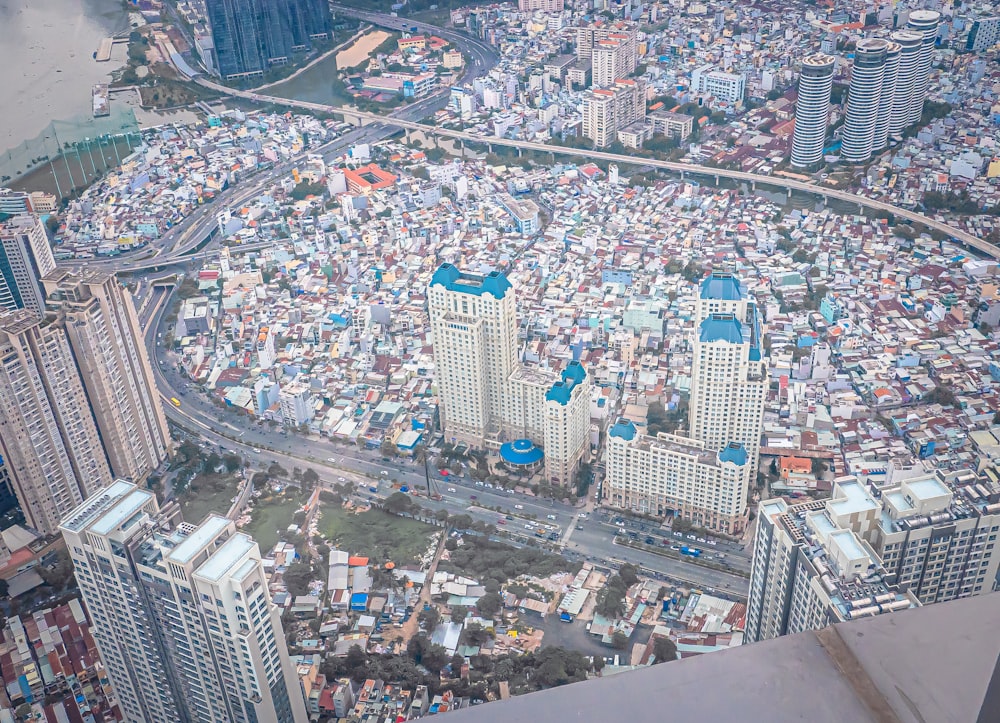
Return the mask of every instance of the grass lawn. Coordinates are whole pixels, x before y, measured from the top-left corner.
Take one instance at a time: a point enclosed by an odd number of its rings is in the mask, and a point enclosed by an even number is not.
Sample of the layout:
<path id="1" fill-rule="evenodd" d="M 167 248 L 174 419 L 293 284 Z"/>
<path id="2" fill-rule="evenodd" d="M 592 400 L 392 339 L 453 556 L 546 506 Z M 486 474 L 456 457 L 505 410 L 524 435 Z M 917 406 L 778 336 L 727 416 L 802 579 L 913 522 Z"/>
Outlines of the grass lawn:
<path id="1" fill-rule="evenodd" d="M 431 537 L 438 529 L 416 520 L 394 516 L 379 510 L 371 510 L 356 514 L 334 506 L 323 506 L 318 530 L 333 546 L 352 554 L 358 554 L 370 557 L 373 564 L 381 564 L 388 561 L 401 565 L 416 562 L 431 544 Z"/>
<path id="2" fill-rule="evenodd" d="M 225 516 L 232 504 L 231 500 L 237 493 L 239 477 L 232 473 L 214 474 L 198 473 L 184 491 L 180 498 L 180 502 L 184 520 L 193 524 L 199 524 L 209 513 L 213 512 Z"/>
<path id="3" fill-rule="evenodd" d="M 303 504 L 303 498 L 297 490 L 292 489 L 292 494 L 288 496 L 281 494 L 257 500 L 251 512 L 251 522 L 243 530 L 257 541 L 262 554 L 266 554 L 277 542 L 279 538 L 279 529 L 282 534 L 293 521 L 294 514 Z"/>

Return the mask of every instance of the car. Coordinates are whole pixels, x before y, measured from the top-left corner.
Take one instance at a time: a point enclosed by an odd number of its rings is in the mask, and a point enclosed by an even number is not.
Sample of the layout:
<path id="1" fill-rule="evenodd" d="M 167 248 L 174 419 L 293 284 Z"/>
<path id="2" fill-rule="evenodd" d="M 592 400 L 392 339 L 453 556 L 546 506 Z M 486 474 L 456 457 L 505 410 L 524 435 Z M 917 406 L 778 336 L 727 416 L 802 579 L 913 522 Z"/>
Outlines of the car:
<path id="1" fill-rule="evenodd" d="M 504 518 L 500 518 L 497 520 L 497 524 L 502 525 L 506 525 L 506 521 Z"/>
<path id="2" fill-rule="evenodd" d="M 548 516 L 547 514 L 547 519 L 551 520 L 555 520 L 557 519 L 555 515 L 551 514 L 549 514 Z"/>
<path id="3" fill-rule="evenodd" d="M 532 524 L 525 524 L 524 527 L 524 529 L 530 530 L 534 528 Z"/>
<path id="4" fill-rule="evenodd" d="M 524 506 L 520 504 L 515 504 L 514 507 L 515 509 L 522 510 L 524 509 Z"/>
<path id="5" fill-rule="evenodd" d="M 336 461 L 336 458 L 332 457 L 326 459 L 327 462 L 331 462 L 331 463 Z"/>
<path id="6" fill-rule="evenodd" d="M 493 484 L 492 484 L 488 482 L 484 484 L 486 488 L 493 489 Z"/>
<path id="7" fill-rule="evenodd" d="M 663 538 L 662 541 L 662 545 L 666 546 L 670 545 L 672 541 L 668 538 Z"/>
<path id="8" fill-rule="evenodd" d="M 582 525 L 580 524 L 578 524 L 574 527 L 578 530 L 582 530 L 584 529 Z"/>
<path id="9" fill-rule="evenodd" d="M 724 559 L 728 556 L 724 553 L 719 553 L 715 556 L 719 559 Z"/>
<path id="10" fill-rule="evenodd" d="M 478 479 L 475 483 L 476 486 L 483 487 L 484 485 L 484 483 L 482 481 L 478 481 Z"/>
<path id="11" fill-rule="evenodd" d="M 716 544 L 717 546 L 717 541 L 713 539 L 709 539 L 708 541 L 707 539 L 707 544 L 715 546 Z"/>
<path id="12" fill-rule="evenodd" d="M 342 483 L 345 482 L 346 482 L 346 478 L 342 477 L 338 477 L 338 482 Z"/>
<path id="13" fill-rule="evenodd" d="M 513 521 L 514 517 L 508 514 L 509 515 L 505 515 L 505 519 L 509 521 Z"/>
<path id="14" fill-rule="evenodd" d="M 470 500 L 473 501 L 477 500 L 479 498 L 475 495 L 470 495 Z"/>
<path id="15" fill-rule="evenodd" d="M 706 539 L 702 537 L 698 537 L 696 540 L 697 542 L 702 543 L 706 543 Z"/>
<path id="16" fill-rule="evenodd" d="M 688 534 L 687 537 L 687 539 L 692 540 L 697 540 L 696 535 L 692 534 Z"/>
<path id="17" fill-rule="evenodd" d="M 673 532 L 672 534 L 676 537 L 683 537 L 683 534 L 680 532 Z"/>
<path id="18" fill-rule="evenodd" d="M 646 537 L 644 541 L 645 544 L 649 545 L 653 545 L 656 543 L 655 542 L 654 538 L 650 537 Z"/>
<path id="19" fill-rule="evenodd" d="M 674 551 L 679 551 L 680 549 L 681 548 L 677 545 L 672 545 L 671 544 L 670 549 Z"/>
<path id="20" fill-rule="evenodd" d="M 450 493 L 454 493 L 456 492 L 456 488 L 452 487 L 448 487 L 447 490 Z"/>
<path id="21" fill-rule="evenodd" d="M 260 454 L 261 450 L 258 448 L 253 448 L 252 451 L 257 454 Z"/>
<path id="22" fill-rule="evenodd" d="M 638 535 L 635 531 L 630 531 L 629 530 L 628 535 L 629 538 L 634 540 L 638 539 Z"/>

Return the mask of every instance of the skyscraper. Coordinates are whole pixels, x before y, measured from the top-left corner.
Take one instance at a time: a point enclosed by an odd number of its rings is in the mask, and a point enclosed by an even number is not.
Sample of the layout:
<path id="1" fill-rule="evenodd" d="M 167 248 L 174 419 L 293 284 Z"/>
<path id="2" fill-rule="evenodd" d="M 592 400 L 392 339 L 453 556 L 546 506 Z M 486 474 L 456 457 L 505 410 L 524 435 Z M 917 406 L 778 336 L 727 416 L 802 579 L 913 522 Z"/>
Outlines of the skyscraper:
<path id="1" fill-rule="evenodd" d="M 887 144 L 900 58 L 901 45 L 894 41 L 889 41 L 886 50 L 886 57 L 873 140 L 873 151 L 879 151 L 885 148 Z"/>
<path id="2" fill-rule="evenodd" d="M 55 262 L 44 226 L 36 215 L 20 215 L 0 224 L 0 310 L 28 309 L 41 315 L 44 304 L 44 296 L 39 279 L 56 268 Z"/>
<path id="3" fill-rule="evenodd" d="M 446 442 L 499 453 L 502 461 L 508 465 L 544 463 L 545 476 L 550 483 L 570 484 L 588 452 L 590 379 L 580 362 L 571 362 L 559 373 L 543 368 L 521 366 L 517 358 L 516 304 L 511 283 L 502 272 L 494 271 L 484 276 L 465 273 L 450 264 L 444 264 L 434 273 L 428 291 L 428 298 L 440 415 Z M 512 443 L 528 441 L 542 450 L 512 447 Z"/>
<path id="4" fill-rule="evenodd" d="M 262 75 L 271 65 L 287 63 L 293 52 L 308 48 L 312 39 L 330 36 L 332 23 L 328 4 L 322 0 L 206 0 L 206 9 L 215 49 L 217 65 L 221 76 L 228 79 Z"/>
<path id="5" fill-rule="evenodd" d="M 111 476 L 99 437 L 64 329 L 60 324 L 25 309 L 0 314 L 0 450 L 27 522 L 45 535 L 55 532 L 62 517 L 97 489 L 111 481 Z"/>
<path id="6" fill-rule="evenodd" d="M 748 299 L 740 281 L 732 273 L 714 272 L 702 282 L 696 308 L 689 413 L 690 436 L 699 441 L 710 451 L 720 452 L 731 443 L 741 444 L 748 454 L 750 470 L 749 480 L 756 480 L 764 407 L 768 385 L 767 362 L 763 355 L 760 315 L 755 302 Z"/>
<path id="7" fill-rule="evenodd" d="M 120 479 L 100 490 L 64 518 L 60 528 L 73 561 L 83 600 L 94 621 L 93 633 L 125 716 L 130 723 L 296 723 L 307 719 L 303 697 L 286 649 L 278 611 L 270 601 L 258 545 L 250 537 L 236 531 L 233 521 L 212 514 L 198 525 L 180 522 L 176 504 L 161 511 L 154 495 Z"/>
<path id="8" fill-rule="evenodd" d="M 830 623 L 991 592 L 1000 562 L 1000 547 L 995 536 L 1000 525 L 1000 503 L 989 502 L 1000 497 L 1000 490 L 993 481 L 978 478 L 972 471 L 924 473 L 917 470 L 870 489 L 851 476 L 837 479 L 830 499 L 788 505 L 781 499 L 763 501 L 759 508 L 748 601 L 746 639 L 752 642 L 825 626 Z"/>
<path id="9" fill-rule="evenodd" d="M 921 34 L 908 30 L 901 30 L 891 34 L 891 41 L 900 45 L 900 52 L 895 85 L 892 97 L 892 106 L 888 129 L 888 135 L 892 136 L 900 134 L 904 129 L 910 125 L 910 105 L 914 92 L 918 69 L 923 38 Z"/>
<path id="10" fill-rule="evenodd" d="M 872 38 L 857 42 L 851 76 L 847 106 L 842 134 L 841 158 L 848 163 L 865 163 L 871 158 L 879 113 L 888 46 L 888 42 L 882 39 Z"/>
<path id="11" fill-rule="evenodd" d="M 791 154 L 791 164 L 798 167 L 807 167 L 819 163 L 823 157 L 823 152 L 828 126 L 830 101 L 832 89 L 835 60 L 833 56 L 822 54 L 814 54 L 803 59 L 799 79 Z"/>
<path id="12" fill-rule="evenodd" d="M 930 71 L 934 53 L 935 43 L 940 16 L 940 12 L 929 10 L 917 10 L 910 13 L 907 25 L 909 30 L 919 33 L 922 37 L 919 59 L 916 71 L 912 95 L 910 99 L 908 118 L 908 125 L 912 125 L 920 120 L 928 88 Z"/>
<path id="13" fill-rule="evenodd" d="M 170 437 L 131 297 L 113 275 L 98 271 L 77 276 L 60 270 L 46 276 L 43 281 L 50 309 L 56 312 L 65 327 L 110 464 L 113 475 L 141 483 L 163 462 L 169 453 Z"/>

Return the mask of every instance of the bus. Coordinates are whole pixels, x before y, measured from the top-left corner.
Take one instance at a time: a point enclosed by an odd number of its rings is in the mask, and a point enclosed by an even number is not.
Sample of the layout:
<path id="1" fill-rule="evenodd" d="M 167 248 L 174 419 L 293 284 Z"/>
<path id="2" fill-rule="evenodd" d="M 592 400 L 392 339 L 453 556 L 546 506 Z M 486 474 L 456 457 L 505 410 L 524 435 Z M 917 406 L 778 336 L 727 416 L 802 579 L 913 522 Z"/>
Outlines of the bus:
<path id="1" fill-rule="evenodd" d="M 172 404 L 176 407 L 180 407 L 181 406 L 181 402 L 175 397 L 171 397 L 170 400 Z"/>

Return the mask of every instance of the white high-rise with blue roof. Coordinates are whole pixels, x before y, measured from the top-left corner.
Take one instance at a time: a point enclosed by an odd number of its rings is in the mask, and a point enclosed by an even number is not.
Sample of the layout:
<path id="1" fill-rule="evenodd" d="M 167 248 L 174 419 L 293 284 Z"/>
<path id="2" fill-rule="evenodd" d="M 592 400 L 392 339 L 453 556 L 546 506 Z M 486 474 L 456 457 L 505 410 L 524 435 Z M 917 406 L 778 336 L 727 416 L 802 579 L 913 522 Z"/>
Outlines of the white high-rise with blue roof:
<path id="1" fill-rule="evenodd" d="M 543 468 L 547 483 L 570 484 L 588 452 L 590 379 L 581 363 L 574 360 L 558 373 L 550 369 L 523 366 L 518 359 L 515 297 L 511 283 L 501 271 L 481 275 L 464 272 L 451 264 L 443 264 L 433 275 L 427 292 L 441 424 L 446 442 L 496 454 L 507 468 L 521 473 Z"/>

